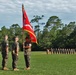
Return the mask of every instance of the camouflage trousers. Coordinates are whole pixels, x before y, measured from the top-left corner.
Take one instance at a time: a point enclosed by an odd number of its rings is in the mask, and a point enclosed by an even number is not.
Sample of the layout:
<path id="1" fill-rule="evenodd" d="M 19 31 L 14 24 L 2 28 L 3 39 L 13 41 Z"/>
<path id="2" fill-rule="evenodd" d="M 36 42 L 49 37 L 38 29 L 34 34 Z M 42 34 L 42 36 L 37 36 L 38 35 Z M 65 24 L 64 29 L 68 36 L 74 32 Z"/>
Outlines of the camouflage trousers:
<path id="1" fill-rule="evenodd" d="M 18 55 L 14 54 L 12 54 L 12 66 L 13 70 L 14 68 L 18 68 L 17 67 Z"/>
<path id="2" fill-rule="evenodd" d="M 30 67 L 30 55 L 24 55 L 25 63 L 26 64 L 26 68 Z"/>
<path id="3" fill-rule="evenodd" d="M 2 53 L 2 66 L 3 68 L 7 66 L 8 54 L 4 53 Z"/>

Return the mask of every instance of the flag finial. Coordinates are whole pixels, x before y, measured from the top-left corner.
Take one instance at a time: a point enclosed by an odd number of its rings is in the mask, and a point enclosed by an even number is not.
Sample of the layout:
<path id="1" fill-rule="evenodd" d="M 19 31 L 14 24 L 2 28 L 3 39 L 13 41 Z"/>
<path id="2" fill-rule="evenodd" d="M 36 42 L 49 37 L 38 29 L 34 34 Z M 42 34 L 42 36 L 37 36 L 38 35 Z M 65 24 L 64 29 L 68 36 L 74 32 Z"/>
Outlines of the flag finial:
<path id="1" fill-rule="evenodd" d="M 22 11 L 24 11 L 24 5 L 22 3 Z"/>

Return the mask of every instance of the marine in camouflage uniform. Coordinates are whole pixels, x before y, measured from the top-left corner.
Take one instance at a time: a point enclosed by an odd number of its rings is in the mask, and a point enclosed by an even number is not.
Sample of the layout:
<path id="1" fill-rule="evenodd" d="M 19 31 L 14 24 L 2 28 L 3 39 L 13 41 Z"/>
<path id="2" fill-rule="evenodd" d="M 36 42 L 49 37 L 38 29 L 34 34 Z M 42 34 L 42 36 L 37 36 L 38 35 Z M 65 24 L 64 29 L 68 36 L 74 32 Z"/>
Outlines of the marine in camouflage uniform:
<path id="1" fill-rule="evenodd" d="M 16 36 L 15 38 L 14 36 L 14 41 L 12 45 L 12 67 L 14 71 L 18 71 L 20 69 L 17 69 L 17 64 L 18 58 L 19 46 L 18 40 L 18 36 Z"/>
<path id="2" fill-rule="evenodd" d="M 25 69 L 28 70 L 30 69 L 30 58 L 31 46 L 31 42 L 30 37 L 26 37 L 25 40 L 24 45 L 23 43 L 24 52 L 24 56 L 26 67 Z"/>
<path id="3" fill-rule="evenodd" d="M 2 43 L 1 42 L 2 50 L 1 49 L 2 57 L 2 70 L 7 70 L 9 69 L 5 66 L 7 66 L 8 54 L 8 45 L 9 47 L 8 40 L 8 36 L 6 34 Z"/>

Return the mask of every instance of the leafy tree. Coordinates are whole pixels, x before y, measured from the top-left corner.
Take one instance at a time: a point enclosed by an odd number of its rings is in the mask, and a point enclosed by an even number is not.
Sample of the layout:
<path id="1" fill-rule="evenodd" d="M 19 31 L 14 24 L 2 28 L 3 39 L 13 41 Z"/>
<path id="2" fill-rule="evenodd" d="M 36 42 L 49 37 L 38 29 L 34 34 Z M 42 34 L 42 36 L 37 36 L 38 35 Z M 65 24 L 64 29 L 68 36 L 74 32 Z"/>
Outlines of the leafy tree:
<path id="1" fill-rule="evenodd" d="M 60 19 L 56 16 L 51 16 L 48 20 L 45 26 L 43 32 L 43 36 L 42 34 L 43 38 L 42 37 L 43 40 L 41 41 L 45 42 L 45 46 L 48 47 L 53 47 L 53 44 L 55 43 L 53 43 L 58 36 L 57 34 L 58 30 L 61 30 L 61 28 L 63 25 Z M 45 30 L 46 30 L 46 31 L 45 32 Z"/>
<path id="2" fill-rule="evenodd" d="M 31 23 L 37 23 L 37 25 L 35 25 L 35 32 L 38 39 L 38 43 L 39 43 L 40 35 L 39 36 L 40 29 L 40 25 L 41 25 L 45 24 L 43 23 L 38 22 L 44 17 L 44 15 L 40 16 L 37 15 L 33 17 L 35 18 L 31 20 Z"/>

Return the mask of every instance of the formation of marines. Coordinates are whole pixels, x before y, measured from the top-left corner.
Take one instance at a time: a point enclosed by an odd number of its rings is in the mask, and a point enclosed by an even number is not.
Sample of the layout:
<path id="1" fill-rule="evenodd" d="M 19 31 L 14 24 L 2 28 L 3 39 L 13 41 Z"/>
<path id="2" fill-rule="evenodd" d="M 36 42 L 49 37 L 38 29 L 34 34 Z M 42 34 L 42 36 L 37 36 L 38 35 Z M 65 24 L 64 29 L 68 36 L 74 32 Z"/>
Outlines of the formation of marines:
<path id="1" fill-rule="evenodd" d="M 15 36 L 13 39 L 12 48 L 11 52 L 12 58 L 12 69 L 15 71 L 19 71 L 19 69 L 17 67 L 18 56 L 19 50 L 19 41 L 18 43 L 19 39 L 18 36 Z M 1 48 L 2 60 L 2 70 L 8 70 L 7 65 L 8 57 L 9 47 L 8 36 L 6 35 L 5 34 L 4 39 L 1 44 Z M 30 58 L 31 46 L 31 42 L 30 37 L 26 37 L 24 43 L 23 44 L 24 56 L 25 64 L 26 64 L 24 69 L 29 70 L 30 68 Z"/>
<path id="2" fill-rule="evenodd" d="M 76 50 L 75 49 L 67 48 L 50 48 L 52 49 L 47 49 L 46 52 L 47 54 L 51 53 L 52 54 L 75 54 Z"/>

